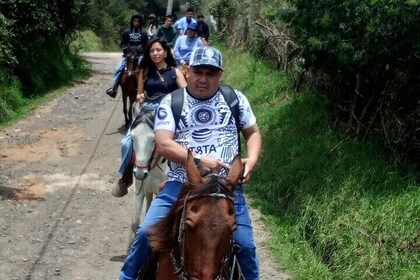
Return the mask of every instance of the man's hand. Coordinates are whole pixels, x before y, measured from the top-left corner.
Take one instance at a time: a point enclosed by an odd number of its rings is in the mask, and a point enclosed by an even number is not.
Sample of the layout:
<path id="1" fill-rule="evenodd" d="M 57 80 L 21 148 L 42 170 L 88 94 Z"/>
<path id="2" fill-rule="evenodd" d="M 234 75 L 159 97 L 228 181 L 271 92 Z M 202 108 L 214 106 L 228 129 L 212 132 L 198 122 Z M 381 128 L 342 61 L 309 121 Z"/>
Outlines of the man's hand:
<path id="1" fill-rule="evenodd" d="M 140 94 L 138 93 L 136 97 L 136 102 L 139 102 L 141 105 L 144 101 L 145 97 L 144 93 L 140 93 Z"/>
<path id="2" fill-rule="evenodd" d="M 230 166 L 221 161 L 209 156 L 203 156 L 201 159 L 200 166 L 199 164 L 198 169 L 200 172 L 201 176 L 205 176 L 205 175 L 214 173 L 217 174 L 219 173 L 221 168 L 226 168 L 224 169 L 229 170 Z"/>
<path id="3" fill-rule="evenodd" d="M 252 172 L 255 167 L 256 163 L 248 158 L 244 158 L 243 157 L 242 162 L 244 165 L 244 171 L 242 179 L 240 182 L 240 183 L 244 184 L 248 182 L 250 178 Z"/>

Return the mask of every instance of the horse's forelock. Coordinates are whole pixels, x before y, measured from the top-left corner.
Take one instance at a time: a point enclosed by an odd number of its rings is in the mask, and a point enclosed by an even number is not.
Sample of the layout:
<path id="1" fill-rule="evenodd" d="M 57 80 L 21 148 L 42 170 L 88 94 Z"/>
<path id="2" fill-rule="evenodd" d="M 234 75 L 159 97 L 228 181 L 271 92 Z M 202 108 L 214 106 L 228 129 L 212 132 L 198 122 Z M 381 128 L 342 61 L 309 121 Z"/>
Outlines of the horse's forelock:
<path id="1" fill-rule="evenodd" d="M 190 194 L 190 196 L 203 196 L 214 193 L 219 193 L 221 192 L 228 195 L 233 195 L 229 188 L 224 187 L 230 182 L 228 182 L 223 178 L 217 175 L 210 175 L 204 182 L 203 184 L 197 185 L 188 185 L 187 187 Z"/>
<path id="2" fill-rule="evenodd" d="M 150 233 L 149 238 L 151 247 L 153 251 L 163 251 L 172 249 L 175 241 L 177 237 L 180 218 L 185 200 L 188 197 L 196 196 L 195 197 L 205 196 L 209 194 L 221 192 L 228 195 L 233 195 L 228 188 L 220 188 L 229 183 L 224 179 L 216 175 L 212 175 L 204 180 L 204 183 L 199 185 L 186 183 L 182 188 L 180 195 L 166 216 L 158 223 L 150 228 L 149 233 Z"/>

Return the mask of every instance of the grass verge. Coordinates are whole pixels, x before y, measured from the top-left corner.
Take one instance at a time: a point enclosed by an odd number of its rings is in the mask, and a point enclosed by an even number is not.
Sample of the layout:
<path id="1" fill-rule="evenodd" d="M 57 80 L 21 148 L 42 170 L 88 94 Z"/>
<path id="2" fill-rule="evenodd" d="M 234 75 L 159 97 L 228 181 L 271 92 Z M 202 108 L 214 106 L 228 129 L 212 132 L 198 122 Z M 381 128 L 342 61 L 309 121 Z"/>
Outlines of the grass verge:
<path id="1" fill-rule="evenodd" d="M 268 244 L 279 264 L 280 269 L 288 271 L 294 279 L 417 279 L 420 274 L 420 189 L 414 174 L 401 176 L 397 167 L 372 140 L 364 143 L 353 140 L 347 140 L 343 134 L 331 127 L 326 100 L 312 92 L 292 94 L 285 75 L 269 67 L 267 63 L 255 59 L 242 50 L 228 50 L 218 45 L 224 52 L 224 82 L 244 92 L 251 102 L 263 135 L 263 153 L 259 164 L 253 175 L 251 184 L 246 187 L 255 204 L 262 212 L 265 222 L 272 234 Z"/>
<path id="2" fill-rule="evenodd" d="M 10 124 L 25 116 L 35 108 L 46 101 L 51 99 L 61 92 L 56 90 L 65 86 L 70 85 L 76 80 L 81 80 L 87 77 L 89 71 L 89 67 L 88 63 L 80 58 L 63 44 L 56 44 L 49 49 L 42 52 L 38 52 L 32 63 L 20 61 L 14 77 L 4 70 L 0 69 L 0 128 Z"/>

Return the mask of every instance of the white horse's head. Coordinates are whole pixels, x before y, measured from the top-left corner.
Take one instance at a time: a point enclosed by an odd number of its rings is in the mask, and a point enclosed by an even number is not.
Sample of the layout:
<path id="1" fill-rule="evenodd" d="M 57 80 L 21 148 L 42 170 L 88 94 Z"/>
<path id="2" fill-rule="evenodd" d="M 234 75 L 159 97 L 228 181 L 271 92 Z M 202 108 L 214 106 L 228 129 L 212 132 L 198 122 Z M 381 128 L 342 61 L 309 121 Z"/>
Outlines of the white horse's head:
<path id="1" fill-rule="evenodd" d="M 138 120 L 138 124 L 133 125 L 131 132 L 131 137 L 133 142 L 133 146 L 135 154 L 135 162 L 133 171 L 135 176 L 138 180 L 144 180 L 147 176 L 150 170 L 150 165 L 153 164 L 153 155 L 155 147 L 155 138 L 153 128 L 153 115 L 151 112 L 143 111 L 139 117 L 139 119 L 135 121 L 135 124 Z"/>

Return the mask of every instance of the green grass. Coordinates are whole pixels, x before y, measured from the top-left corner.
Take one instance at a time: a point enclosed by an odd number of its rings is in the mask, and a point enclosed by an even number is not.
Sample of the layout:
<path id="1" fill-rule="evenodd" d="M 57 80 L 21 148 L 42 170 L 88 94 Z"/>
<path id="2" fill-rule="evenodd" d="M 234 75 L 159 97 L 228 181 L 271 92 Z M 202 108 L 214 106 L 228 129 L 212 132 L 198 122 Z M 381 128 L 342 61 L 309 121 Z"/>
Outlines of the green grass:
<path id="1" fill-rule="evenodd" d="M 253 175 L 251 183 L 246 189 L 253 199 L 254 203 L 263 213 L 265 222 L 272 234 L 268 244 L 279 264 L 279 268 L 287 271 L 295 279 L 417 279 L 420 274 L 420 189 L 414 175 L 400 174 L 396 165 L 372 140 L 361 144 L 356 140 L 346 140 L 345 135 L 332 128 L 325 101 L 321 96 L 311 92 L 292 93 L 284 74 L 270 68 L 266 62 L 256 60 L 241 50 L 227 50 L 219 46 L 224 51 L 224 83 L 232 85 L 246 94 L 252 105 L 263 135 L 263 152 L 258 166 Z"/>
<path id="2" fill-rule="evenodd" d="M 7 125 L 25 116 L 45 101 L 54 97 L 62 91 L 55 92 L 58 89 L 70 85 L 76 80 L 84 79 L 89 74 L 89 65 L 63 44 L 57 43 L 51 44 L 51 48 L 40 50 L 35 50 L 29 61 L 21 60 L 15 70 L 16 76 L 9 75 L 4 69 L 0 69 L 0 128 Z"/>
<path id="3" fill-rule="evenodd" d="M 113 51 L 120 51 L 120 49 L 117 42 L 115 42 L 112 40 L 105 41 L 98 37 L 94 32 L 90 30 L 85 30 L 87 31 L 82 31 L 78 33 L 77 39 L 72 43 L 72 46 L 77 49 L 79 49 L 84 52 L 92 52 Z"/>

